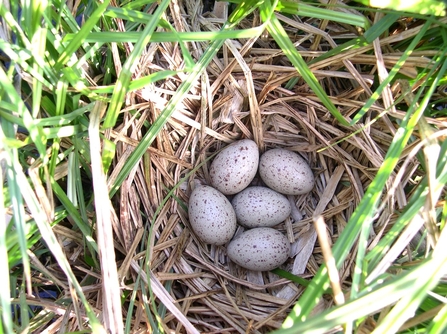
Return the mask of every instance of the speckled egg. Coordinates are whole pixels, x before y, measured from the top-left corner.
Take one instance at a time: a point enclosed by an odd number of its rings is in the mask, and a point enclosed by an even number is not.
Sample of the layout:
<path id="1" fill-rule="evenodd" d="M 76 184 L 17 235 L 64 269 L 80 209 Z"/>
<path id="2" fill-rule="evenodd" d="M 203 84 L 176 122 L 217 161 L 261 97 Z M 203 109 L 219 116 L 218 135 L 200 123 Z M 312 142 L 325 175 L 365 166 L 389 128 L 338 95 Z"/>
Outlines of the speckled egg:
<path id="1" fill-rule="evenodd" d="M 253 179 L 258 169 L 259 157 L 259 151 L 257 145 L 253 140 L 245 139 L 236 142 L 223 149 L 216 157 L 211 164 L 210 171 L 211 185 L 227 196 L 238 193 L 247 187 Z"/>
<path id="2" fill-rule="evenodd" d="M 255 271 L 267 271 L 276 268 L 285 262 L 288 258 L 290 253 L 291 247 L 289 242 L 285 235 L 274 229 L 267 227 L 261 227 L 248 230 L 237 236 L 228 244 L 227 251 L 228 257 L 235 263 L 247 269 Z"/>
<path id="3" fill-rule="evenodd" d="M 230 241 L 234 234 L 237 226 L 235 213 L 229 200 L 221 193 L 217 190 L 209 186 L 199 186 L 193 190 L 190 196 L 188 208 L 189 219 L 192 229 L 201 240 L 209 244 L 222 245 Z"/>
<path id="4" fill-rule="evenodd" d="M 272 227 L 284 221 L 291 214 L 291 206 L 287 198 L 283 195 L 269 188 L 265 187 L 253 186 L 255 187 L 248 187 L 234 197 L 232 201 L 232 204 L 236 214 L 236 218 L 239 224 L 245 227 L 251 228 L 258 227 Z"/>
<path id="5" fill-rule="evenodd" d="M 299 195 L 308 193 L 314 188 L 314 177 L 311 169 L 305 160 L 300 156 L 297 153 L 283 149 L 278 148 L 276 149 L 268 150 L 261 156 L 259 164 L 259 175 L 266 185 L 272 189 L 283 194 L 290 195 Z"/>

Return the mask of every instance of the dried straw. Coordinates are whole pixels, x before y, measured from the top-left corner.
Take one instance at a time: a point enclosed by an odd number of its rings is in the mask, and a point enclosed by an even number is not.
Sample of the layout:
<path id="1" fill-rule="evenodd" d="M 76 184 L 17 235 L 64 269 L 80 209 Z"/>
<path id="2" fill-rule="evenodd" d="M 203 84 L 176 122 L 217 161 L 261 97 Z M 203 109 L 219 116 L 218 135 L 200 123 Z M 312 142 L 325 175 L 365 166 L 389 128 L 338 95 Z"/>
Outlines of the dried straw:
<path id="1" fill-rule="evenodd" d="M 169 332 L 244 333 L 265 333 L 279 327 L 304 288 L 268 272 L 260 273 L 248 272 L 229 261 L 224 247 L 209 246 L 200 241 L 191 230 L 186 209 L 193 182 L 209 183 L 209 156 L 229 143 L 244 138 L 254 139 L 262 150 L 280 146 L 296 152 L 308 161 L 316 177 L 315 188 L 309 195 L 289 197 L 294 207 L 292 216 L 276 228 L 286 234 L 293 244 L 293 256 L 281 268 L 309 279 L 325 261 L 311 219 L 320 214 L 326 225 L 329 244 L 333 244 L 344 228 L 383 160 L 397 127 L 397 121 L 405 115 L 395 104 L 404 91 L 398 84 L 386 88 L 381 100 L 375 103 L 361 124 L 351 127 L 339 125 L 309 88 L 273 41 L 267 37 L 259 40 L 228 41 L 190 92 L 125 182 L 113 202 L 115 210 L 112 215 L 121 289 L 131 289 L 138 275 L 149 284 L 158 304 L 164 304 L 168 311 L 160 320 L 164 329 Z M 376 75 L 382 79 L 399 58 L 401 50 L 393 50 L 394 43 L 415 35 L 421 28 L 417 26 L 407 30 L 397 30 L 389 37 L 379 38 L 371 45 L 345 51 L 312 65 L 312 69 L 334 104 L 346 118 L 350 118 L 372 94 L 372 84 Z M 184 77 L 180 74 L 150 88 L 128 96 L 122 124 L 106 134 L 117 146 L 116 158 L 108 183 L 112 183 L 121 167 L 144 134 L 144 122 L 153 123 Z M 337 46 L 338 41 L 352 37 L 353 30 L 333 22 L 318 28 L 305 18 L 294 20 L 278 15 L 291 31 L 301 31 L 296 44 L 303 57 L 310 60 Z M 405 188 L 420 164 L 409 147 L 403 159 L 408 155 L 397 183 L 389 182 L 388 189 L 392 191 L 378 217 L 369 241 L 375 244 L 394 221 L 393 211 L 406 205 Z M 135 78 L 166 68 L 180 69 L 183 65 L 181 51 L 177 43 L 161 43 L 148 47 Z M 176 29 L 185 31 L 216 30 L 219 20 L 209 14 L 197 16 L 199 2 L 185 1 L 183 8 L 172 2 L 170 10 Z M 66 244 L 67 255 L 73 263 L 83 266 L 80 236 L 56 226 L 55 231 Z M 134 313 L 130 314 L 133 332 L 144 331 L 150 326 L 144 308 L 142 293 L 136 295 Z M 414 76 L 417 67 L 432 66 L 428 57 L 437 51 L 429 50 L 409 57 L 403 69 L 406 75 Z M 353 268 L 353 258 L 348 258 L 339 273 L 341 288 L 346 287 Z M 100 288 L 96 285 L 86 285 L 86 295 L 101 310 Z M 190 42 L 188 46 L 194 57 L 199 57 L 206 43 Z M 169 193 L 195 167 L 197 171 L 182 182 L 162 207 L 154 221 L 155 213 Z M 443 130 L 447 121 L 427 118 L 428 122 Z M 284 84 L 296 77 L 299 83 L 291 89 L 284 88 Z M 318 306 L 321 311 L 332 303 L 329 297 Z M 260 20 L 256 16 L 244 22 L 247 27 Z M 121 67 L 120 59 L 115 57 L 115 66 L 118 71 Z M 130 110 L 138 110 L 138 116 L 132 115 Z M 62 279 L 53 268 L 52 275 Z M 396 254 L 404 249 L 400 243 Z"/>

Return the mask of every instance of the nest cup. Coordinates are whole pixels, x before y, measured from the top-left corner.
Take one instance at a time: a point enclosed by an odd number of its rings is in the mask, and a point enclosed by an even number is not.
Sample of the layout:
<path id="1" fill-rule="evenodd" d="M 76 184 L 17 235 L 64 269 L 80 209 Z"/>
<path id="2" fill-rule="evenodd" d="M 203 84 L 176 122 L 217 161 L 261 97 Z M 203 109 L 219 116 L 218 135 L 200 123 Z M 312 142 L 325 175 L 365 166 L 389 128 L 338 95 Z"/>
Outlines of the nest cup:
<path id="1" fill-rule="evenodd" d="M 158 148 L 167 148 L 184 163 L 175 164 L 160 158 L 156 151 L 152 154 L 151 176 L 156 186 L 151 196 L 160 200 L 166 195 L 166 187 L 173 187 L 196 166 L 196 171 L 180 184 L 173 197 L 169 197 L 153 227 L 154 236 L 152 246 L 151 267 L 155 277 L 162 282 L 170 282 L 170 294 L 190 323 L 200 332 L 246 332 L 247 328 L 256 332 L 269 332 L 280 327 L 304 288 L 271 272 L 250 272 L 229 261 L 224 246 L 213 246 L 205 244 L 193 233 L 189 223 L 186 209 L 191 188 L 197 183 L 210 185 L 209 170 L 212 155 L 232 142 L 246 137 L 255 139 L 261 151 L 279 147 L 299 153 L 310 165 L 315 176 L 315 188 L 308 194 L 288 197 L 293 205 L 292 216 L 274 227 L 287 236 L 292 244 L 292 257 L 280 268 L 309 280 L 324 262 L 311 218 L 321 214 L 326 224 L 331 244 L 335 242 L 374 175 L 374 170 L 379 167 L 391 135 L 372 126 L 369 132 L 346 139 L 331 147 L 354 130 L 337 124 L 320 103 L 306 93 L 289 91 L 280 87 L 263 95 L 269 82 L 265 75 L 254 75 L 253 82 L 248 86 L 257 87 L 253 100 L 246 104 L 257 106 L 252 110 L 231 112 L 225 117 L 222 108 L 218 109 L 219 102 L 226 99 L 227 91 L 224 85 L 220 86 L 215 100 L 211 101 L 216 107 L 212 114 L 198 105 L 187 112 L 190 120 L 195 120 L 202 125 L 202 132 L 173 119 L 158 137 Z M 163 320 L 166 327 L 176 331 L 183 331 L 175 316 L 169 313 Z M 347 261 L 341 272 L 341 281 L 348 277 L 352 268 L 352 261 Z M 242 73 L 235 71 L 230 74 L 242 84 L 246 79 Z M 329 299 L 320 302 L 318 309 L 324 309 L 332 303 Z M 184 130 L 184 136 L 176 136 L 179 127 Z M 251 184 L 262 184 L 258 176 Z M 228 75 L 220 81 L 229 80 Z M 199 98 L 201 90 L 197 87 Z"/>
<path id="2" fill-rule="evenodd" d="M 340 124 L 328 111 L 278 48 L 267 40 L 261 39 L 256 42 L 241 40 L 242 48 L 248 47 L 251 51 L 235 62 L 234 50 L 224 47 L 189 93 L 159 133 L 134 177 L 135 185 L 123 184 L 129 188 L 128 207 L 135 222 L 122 224 L 121 241 L 127 250 L 140 241 L 154 280 L 164 286 L 166 299 L 174 303 L 184 318 L 170 311 L 162 312 L 160 319 L 166 331 L 180 333 L 195 330 L 202 333 L 267 333 L 280 327 L 305 288 L 271 272 L 250 272 L 229 261 L 224 246 L 205 245 L 191 230 L 187 212 L 188 198 L 192 188 L 198 184 L 210 185 L 209 168 L 214 154 L 234 141 L 250 137 L 256 142 L 261 152 L 274 148 L 284 148 L 296 152 L 308 162 L 315 176 L 315 186 L 309 194 L 288 197 L 293 209 L 291 216 L 274 228 L 287 236 L 292 245 L 292 255 L 280 269 L 310 280 L 324 262 L 312 219 L 320 214 L 326 225 L 330 244 L 335 243 L 381 164 L 395 132 L 396 122 L 385 115 L 360 132 L 361 125 L 348 127 Z M 363 106 L 367 98 L 362 87 L 371 87 L 375 63 L 358 53 L 352 53 L 356 58 L 356 77 L 350 72 L 342 71 L 337 75 L 325 68 L 339 69 L 344 67 L 351 51 L 347 51 L 343 59 L 335 56 L 313 65 L 320 83 L 340 112 L 348 119 Z M 143 116 L 150 122 L 154 122 L 181 81 L 181 76 L 166 80 L 147 94 L 143 91 L 139 97 L 149 103 L 142 105 Z M 149 50 L 148 59 L 155 56 L 160 66 L 180 66 L 181 50 L 168 43 L 163 43 Z M 381 227 L 391 220 L 394 208 L 402 205 L 397 197 L 389 200 L 387 211 L 378 218 L 370 237 L 372 241 Z M 340 284 L 348 280 L 353 268 L 353 259 L 348 257 L 340 271 Z M 329 297 L 321 301 L 314 312 L 327 308 L 333 303 Z M 319 52 L 307 53 L 312 44 L 305 42 L 299 45 L 302 53 L 308 56 Z M 145 226 L 152 231 L 147 239 L 135 228 Z M 144 315 L 135 320 L 135 328 L 144 327 Z M 376 103 L 371 110 L 381 113 L 386 110 Z M 127 143 L 123 143 L 122 150 L 116 154 L 123 158 Z M 285 87 L 292 78 L 297 80 L 291 89 Z M 402 192 L 405 181 L 397 186 L 397 193 Z M 252 184 L 262 184 L 257 175 Z M 141 207 L 143 214 L 135 209 Z M 126 112 L 124 117 L 132 118 Z"/>

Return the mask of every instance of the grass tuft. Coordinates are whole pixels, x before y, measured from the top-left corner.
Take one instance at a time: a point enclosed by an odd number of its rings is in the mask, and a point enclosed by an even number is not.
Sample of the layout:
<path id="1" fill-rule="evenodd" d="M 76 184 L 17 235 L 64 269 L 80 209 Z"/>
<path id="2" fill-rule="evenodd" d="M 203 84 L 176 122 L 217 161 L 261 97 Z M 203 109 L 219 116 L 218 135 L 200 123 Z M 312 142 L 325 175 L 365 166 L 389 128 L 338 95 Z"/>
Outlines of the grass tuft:
<path id="1" fill-rule="evenodd" d="M 0 5 L 0 147 L 1 177 L 0 270 L 10 273 L 0 277 L 0 332 L 91 332 L 95 333 L 180 332 L 281 333 L 443 333 L 447 328 L 446 287 L 447 149 L 447 33 L 446 4 L 442 1 L 389 1 L 386 8 L 373 1 L 342 2 L 248 1 L 72 1 L 49 0 L 45 1 L 3 1 Z M 209 162 L 225 145 L 245 137 L 255 140 L 262 151 L 280 146 L 296 152 L 308 161 L 316 177 L 316 186 L 309 195 L 288 197 L 293 209 L 292 216 L 276 227 L 291 240 L 293 253 L 284 265 L 269 273 L 247 272 L 227 259 L 225 248 L 203 244 L 190 229 L 187 211 L 188 195 L 197 184 L 209 184 Z"/>

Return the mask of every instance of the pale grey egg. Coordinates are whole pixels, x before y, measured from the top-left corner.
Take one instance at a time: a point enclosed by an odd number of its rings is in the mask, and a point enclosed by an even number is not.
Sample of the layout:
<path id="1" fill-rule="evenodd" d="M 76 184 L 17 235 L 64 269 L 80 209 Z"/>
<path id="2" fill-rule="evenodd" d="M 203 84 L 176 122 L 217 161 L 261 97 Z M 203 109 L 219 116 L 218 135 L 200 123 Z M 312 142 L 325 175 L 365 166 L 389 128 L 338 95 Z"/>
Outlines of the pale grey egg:
<path id="1" fill-rule="evenodd" d="M 249 185 L 255 176 L 258 168 L 259 160 L 259 150 L 256 143 L 253 140 L 245 139 L 236 142 L 226 147 L 216 156 L 211 165 L 210 170 L 211 185 L 225 195 L 230 195 L 235 194 L 243 190 Z"/>
<path id="2" fill-rule="evenodd" d="M 301 156 L 294 152 L 284 149 L 278 148 L 276 149 L 268 150 L 261 156 L 259 164 L 259 174 L 261 178 L 268 187 L 280 193 L 288 195 L 299 195 L 308 193 L 314 188 L 314 176 L 310 167 L 306 161 Z"/>
<path id="3" fill-rule="evenodd" d="M 291 247 L 289 242 L 285 235 L 274 229 L 267 227 L 261 227 L 248 230 L 237 236 L 228 244 L 227 251 L 228 257 L 235 263 L 247 269 L 255 271 L 268 271 L 276 268 L 285 262 L 289 258 Z"/>
<path id="4" fill-rule="evenodd" d="M 235 212 L 229 200 L 221 193 L 217 190 L 209 186 L 199 186 L 192 191 L 189 200 L 188 209 L 189 219 L 192 229 L 201 240 L 209 244 L 222 245 L 230 241 L 234 234 L 237 226 Z"/>
<path id="5" fill-rule="evenodd" d="M 240 225 L 250 228 L 259 227 L 272 227 L 284 221 L 291 214 L 291 206 L 287 198 L 283 195 L 269 188 L 265 187 L 253 186 L 245 189 L 236 195 L 232 200 L 232 204 L 235 211 L 237 220 Z"/>

